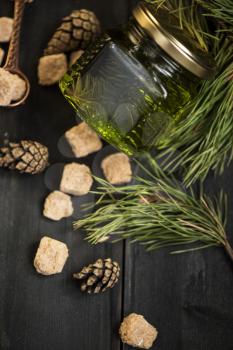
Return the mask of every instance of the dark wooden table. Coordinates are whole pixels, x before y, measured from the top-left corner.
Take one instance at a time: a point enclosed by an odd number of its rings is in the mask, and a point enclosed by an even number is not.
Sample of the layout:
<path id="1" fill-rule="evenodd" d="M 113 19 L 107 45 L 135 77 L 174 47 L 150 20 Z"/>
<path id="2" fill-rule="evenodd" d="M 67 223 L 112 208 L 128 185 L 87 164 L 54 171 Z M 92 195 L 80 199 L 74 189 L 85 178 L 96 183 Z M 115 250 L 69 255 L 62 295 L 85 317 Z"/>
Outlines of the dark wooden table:
<path id="1" fill-rule="evenodd" d="M 44 182 L 44 175 L 31 177 L 7 171 L 0 170 L 0 350 L 110 350 L 129 349 L 120 343 L 118 335 L 118 327 L 123 316 L 131 312 L 141 313 L 158 328 L 159 336 L 154 349 L 161 350 L 233 350 L 233 273 L 232 264 L 221 249 L 212 249 L 179 256 L 171 256 L 165 249 L 158 252 L 146 253 L 142 247 L 122 242 L 116 245 L 108 243 L 94 247 L 85 242 L 83 232 L 72 232 L 72 219 L 55 223 L 42 217 L 43 200 L 48 192 Z M 27 6 L 24 20 L 20 61 L 23 69 L 30 79 L 32 86 L 30 98 L 24 106 L 13 110 L 0 109 L 0 142 L 7 132 L 11 140 L 32 139 L 40 141 L 48 146 L 51 154 L 51 163 L 68 161 L 58 152 L 57 143 L 61 135 L 75 123 L 73 112 L 56 87 L 44 88 L 37 85 L 37 62 L 50 36 L 61 18 L 75 8 L 87 8 L 95 11 L 106 28 L 126 21 L 135 2 L 130 0 L 82 0 L 78 1 L 66 0 L 35 0 L 32 4 Z M 85 264 L 93 261 L 99 257 L 112 257 L 120 262 L 122 269 L 121 279 L 117 287 L 103 295 L 89 296 L 82 294 L 72 277 L 72 273 L 77 271 Z M 40 238 L 45 234 L 67 243 L 70 250 L 70 257 L 62 274 L 51 277 L 38 276 L 33 267 L 33 260 Z M 233 188 L 232 179 L 233 167 L 220 178 L 209 177 L 207 184 L 208 191 L 213 196 L 221 186 L 229 193 L 229 235 L 232 231 L 233 219 Z M 12 2 L 8 0 L 1 0 L 0 15 L 12 15 Z"/>

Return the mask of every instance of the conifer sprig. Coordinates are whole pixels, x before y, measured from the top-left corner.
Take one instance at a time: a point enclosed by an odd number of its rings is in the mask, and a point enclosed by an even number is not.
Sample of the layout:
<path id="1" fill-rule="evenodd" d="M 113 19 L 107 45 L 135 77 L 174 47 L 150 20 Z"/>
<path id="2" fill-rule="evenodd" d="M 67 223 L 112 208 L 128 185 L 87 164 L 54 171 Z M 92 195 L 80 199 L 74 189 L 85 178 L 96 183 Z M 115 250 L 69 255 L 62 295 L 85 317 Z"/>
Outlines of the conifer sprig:
<path id="1" fill-rule="evenodd" d="M 232 161 L 233 155 L 233 40 L 233 2 L 230 0 L 212 0 L 208 1 L 200 0 L 155 0 L 150 2 L 157 7 L 166 6 L 170 12 L 178 16 L 181 28 L 190 32 L 199 42 L 202 47 L 208 49 L 215 58 L 218 69 L 216 76 L 214 80 L 203 83 L 199 93 L 196 98 L 188 108 L 187 117 L 179 123 L 179 124 L 163 146 L 166 150 L 163 152 L 172 154 L 170 150 L 179 149 L 180 153 L 176 158 L 172 159 L 168 166 L 174 170 L 180 166 L 185 169 L 184 182 L 188 187 L 197 180 L 204 180 L 210 170 L 214 170 L 217 174 L 221 174 L 226 166 Z M 165 156 L 162 152 L 161 157 Z"/>
<path id="2" fill-rule="evenodd" d="M 177 167 L 181 166 L 185 169 L 184 182 L 188 187 L 197 180 L 204 180 L 210 169 L 218 173 L 222 173 L 226 164 L 227 164 L 233 159 L 233 59 L 233 45 L 229 39 L 220 40 L 215 44 L 216 58 L 220 72 L 213 81 L 208 81 L 203 84 L 200 92 L 192 103 L 192 107 L 187 117 L 179 123 L 178 127 L 174 131 L 172 136 L 163 146 L 167 148 L 159 157 L 163 157 L 165 153 L 170 153 L 171 149 L 180 149 L 178 156 L 167 162 L 167 166 L 174 171 Z"/>
<path id="3" fill-rule="evenodd" d="M 148 250 L 155 250 L 167 246 L 178 246 L 175 252 L 179 253 L 207 248 L 213 246 L 223 246 L 233 260 L 233 253 L 228 241 L 225 230 L 226 222 L 225 214 L 226 212 L 226 197 L 222 192 L 218 199 L 211 199 L 200 190 L 200 194 L 196 195 L 191 187 L 187 191 L 181 183 L 177 182 L 174 178 L 168 178 L 153 159 L 150 159 L 150 163 L 153 169 L 144 168 L 146 177 L 137 177 L 137 184 L 118 187 L 113 186 L 101 178 L 96 180 L 99 182 L 99 187 L 96 193 L 100 198 L 95 205 L 95 211 L 82 219 L 74 223 L 74 228 L 78 229 L 82 227 L 87 231 L 87 240 L 94 244 L 104 241 L 108 237 L 113 236 L 116 240 L 124 238 L 128 238 L 133 242 L 139 242 L 145 246 Z"/>

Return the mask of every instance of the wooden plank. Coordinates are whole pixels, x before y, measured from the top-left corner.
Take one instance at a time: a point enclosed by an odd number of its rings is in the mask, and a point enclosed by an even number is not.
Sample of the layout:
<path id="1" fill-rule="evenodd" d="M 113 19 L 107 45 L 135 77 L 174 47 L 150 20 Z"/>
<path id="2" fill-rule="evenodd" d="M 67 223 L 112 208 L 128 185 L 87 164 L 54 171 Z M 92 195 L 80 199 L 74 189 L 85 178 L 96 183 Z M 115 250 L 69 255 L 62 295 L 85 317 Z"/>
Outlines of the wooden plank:
<path id="1" fill-rule="evenodd" d="M 232 350 L 233 326 L 232 320 L 233 316 L 232 290 L 233 286 L 232 271 L 232 263 L 221 248 L 211 248 L 207 250 L 179 255 L 170 255 L 168 249 L 147 253 L 142 246 L 126 242 L 125 255 L 124 304 L 124 315 L 134 312 L 144 315 L 146 319 L 157 327 L 159 335 L 153 349 L 162 350 L 207 350 L 211 349 L 218 350 Z M 233 165 L 221 177 L 215 178 L 210 176 L 206 184 L 206 191 L 212 196 L 217 194 L 222 187 L 229 195 L 228 226 L 228 234 L 233 244 L 232 228 L 233 224 L 233 188 L 232 181 Z M 130 0 L 130 9 L 135 5 L 136 1 Z M 128 345 L 123 345 L 122 350 L 130 349 Z"/>
<path id="2" fill-rule="evenodd" d="M 96 247 L 89 246 L 83 239 L 83 233 L 73 232 L 71 219 L 56 223 L 44 219 L 41 214 L 43 201 L 48 192 L 45 186 L 43 175 L 32 177 L 2 170 L 0 170 L 0 212 L 1 218 L 0 241 L 0 345 L 1 350 L 58 350 L 71 349 L 100 350 L 107 349 L 116 350 L 120 349 L 120 342 L 116 332 L 121 318 L 121 301 L 122 289 L 121 282 L 111 291 L 99 296 L 82 295 L 76 282 L 72 278 L 72 273 L 77 271 L 84 265 L 93 261 L 99 257 L 111 257 L 123 264 L 122 244 L 115 245 L 107 244 Z M 61 17 L 65 16 L 74 8 L 88 8 L 97 12 L 105 27 L 123 22 L 127 16 L 127 3 L 123 0 L 114 1 L 110 4 L 107 0 L 99 2 L 92 0 L 87 1 L 55 0 L 35 0 L 33 4 L 26 6 L 20 60 L 23 69 L 32 83 L 31 95 L 25 106 L 12 110 L 0 110 L 0 141 L 2 142 L 6 132 L 12 140 L 27 139 L 34 139 L 45 143 L 49 148 L 51 155 L 51 162 L 69 161 L 60 154 L 57 148 L 57 143 L 61 135 L 75 123 L 74 114 L 56 87 L 44 88 L 38 86 L 36 72 L 37 62 L 45 46 Z M 70 257 L 62 274 L 52 277 L 39 276 L 34 269 L 32 263 L 40 239 L 45 234 L 67 243 L 70 250 Z M 3 0 L 1 4 L 0 15 L 11 15 L 12 3 L 7 0 Z M 90 164 L 93 158 L 89 158 Z"/>
<path id="3" fill-rule="evenodd" d="M 232 293 L 233 284 L 232 273 L 232 263 L 222 248 L 211 248 L 207 250 L 179 255 L 169 255 L 169 250 L 165 249 L 155 252 L 145 252 L 143 247 L 126 243 L 126 253 L 124 289 L 124 315 L 134 312 L 145 315 L 146 319 L 157 327 L 159 334 L 156 344 L 153 348 L 159 350 L 176 350 L 185 349 L 194 350 L 201 349 L 228 350 L 232 349 L 232 335 L 233 327 L 232 320 L 233 314 Z M 233 207 L 232 197 L 233 193 L 232 178 L 233 166 L 219 179 L 210 178 L 207 182 L 206 189 L 213 197 L 222 186 L 229 194 L 228 233 L 232 241 Z M 130 347 L 123 346 L 125 350 Z"/>

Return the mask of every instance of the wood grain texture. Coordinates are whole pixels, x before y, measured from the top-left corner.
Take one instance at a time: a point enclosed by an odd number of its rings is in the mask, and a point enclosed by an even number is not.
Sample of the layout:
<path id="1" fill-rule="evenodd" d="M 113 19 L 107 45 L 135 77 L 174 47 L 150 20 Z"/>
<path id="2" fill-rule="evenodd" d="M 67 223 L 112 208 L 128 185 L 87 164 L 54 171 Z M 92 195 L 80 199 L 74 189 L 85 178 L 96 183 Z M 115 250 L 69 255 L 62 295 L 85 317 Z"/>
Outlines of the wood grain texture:
<path id="1" fill-rule="evenodd" d="M 112 257 L 122 265 L 123 255 L 122 243 L 115 245 L 107 244 L 96 247 L 92 247 L 83 240 L 83 233 L 72 232 L 72 219 L 54 223 L 41 216 L 44 199 L 48 192 L 45 186 L 43 175 L 32 177 L 2 170 L 0 170 L 0 212 L 1 218 L 0 243 L 0 350 L 74 350 L 78 349 L 87 350 L 120 349 L 120 340 L 116 333 L 121 317 L 121 282 L 110 292 L 97 296 L 89 296 L 80 293 L 78 284 L 72 277 L 72 273 L 76 272 L 84 265 L 94 261 L 99 257 Z M 22 33 L 20 61 L 22 69 L 29 78 L 32 85 L 31 95 L 25 105 L 14 110 L 0 109 L 0 143 L 2 143 L 6 132 L 11 140 L 26 139 L 35 139 L 48 146 L 51 154 L 50 163 L 70 161 L 59 154 L 57 143 L 60 137 L 67 129 L 75 124 L 74 113 L 61 95 L 57 87 L 44 88 L 37 85 L 37 62 L 46 44 L 62 17 L 68 14 L 75 8 L 88 8 L 96 12 L 104 26 L 110 26 L 125 22 L 127 15 L 127 3 L 123 0 L 114 1 L 111 7 L 108 0 L 97 2 L 93 0 L 86 1 L 58 0 L 35 0 L 32 4 L 26 6 Z M 67 243 L 70 251 L 70 256 L 62 274 L 51 277 L 38 276 L 33 267 L 33 259 L 40 239 L 45 234 Z M 0 15 L 12 15 L 13 4 L 8 0 L 1 0 Z M 91 156 L 87 161 L 92 162 Z"/>
<path id="2" fill-rule="evenodd" d="M 125 265 L 124 292 L 123 302 L 124 306 L 124 315 L 134 312 L 143 314 L 148 321 L 155 325 L 159 333 L 158 338 L 152 349 L 164 350 L 233 350 L 233 304 L 232 299 L 233 277 L 233 268 L 232 263 L 222 248 L 212 248 L 202 251 L 179 255 L 169 255 L 170 249 L 165 249 L 155 252 L 148 253 L 139 245 L 126 242 L 125 251 Z M 233 186 L 232 181 L 233 165 L 220 178 L 210 175 L 206 183 L 206 191 L 211 196 L 217 195 L 222 187 L 228 194 L 229 199 L 228 218 L 228 226 L 227 231 L 230 240 L 233 244 Z M 137 0 L 130 0 L 130 9 L 136 4 Z M 124 350 L 130 349 L 128 345 L 123 345 Z"/>

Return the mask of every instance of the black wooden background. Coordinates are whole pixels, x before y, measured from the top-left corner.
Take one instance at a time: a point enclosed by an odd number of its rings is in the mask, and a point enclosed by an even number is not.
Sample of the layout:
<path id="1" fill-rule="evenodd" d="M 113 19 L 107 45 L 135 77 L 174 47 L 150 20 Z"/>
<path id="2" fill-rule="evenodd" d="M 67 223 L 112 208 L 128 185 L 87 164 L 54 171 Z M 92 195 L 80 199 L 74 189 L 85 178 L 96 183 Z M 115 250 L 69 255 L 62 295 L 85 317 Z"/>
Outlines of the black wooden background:
<path id="1" fill-rule="evenodd" d="M 83 240 L 84 234 L 72 231 L 72 219 L 66 220 L 56 223 L 42 217 L 43 200 L 48 192 L 42 175 L 32 177 L 1 170 L 0 175 L 0 336 L 1 350 L 117 350 L 130 348 L 121 344 L 118 335 L 118 328 L 123 315 L 133 312 L 142 313 L 159 330 L 159 337 L 153 348 L 159 350 L 233 350 L 233 273 L 232 264 L 222 249 L 212 249 L 179 256 L 171 256 L 166 249 L 158 252 L 146 253 L 141 246 L 122 243 L 115 245 L 109 243 L 93 247 Z M 73 8 L 87 8 L 95 11 L 106 28 L 126 22 L 135 1 L 129 0 L 82 0 L 78 1 L 66 0 L 35 0 L 33 4 L 27 5 L 23 25 L 20 60 L 23 70 L 28 76 L 32 84 L 32 89 L 30 97 L 25 105 L 14 110 L 0 109 L 0 142 L 7 132 L 11 140 L 34 139 L 42 142 L 48 146 L 51 154 L 51 163 L 67 161 L 59 152 L 57 146 L 58 139 L 68 128 L 74 125 L 74 114 L 56 87 L 44 88 L 37 85 L 37 62 L 49 38 L 62 17 L 68 14 Z M 99 257 L 112 257 L 120 262 L 122 269 L 122 275 L 118 286 L 102 295 L 94 296 L 87 296 L 81 293 L 76 283 L 72 278 L 72 273 L 77 271 L 85 264 L 93 261 Z M 38 276 L 33 267 L 33 260 L 40 238 L 45 234 L 67 243 L 70 250 L 70 257 L 62 274 L 51 277 Z M 222 186 L 229 193 L 229 210 L 228 219 L 230 236 L 233 223 L 233 189 L 231 168 L 220 178 L 210 177 L 207 183 L 207 191 L 213 196 Z M 0 0 L 0 16 L 7 15 L 11 16 L 13 3 L 8 0 Z"/>

